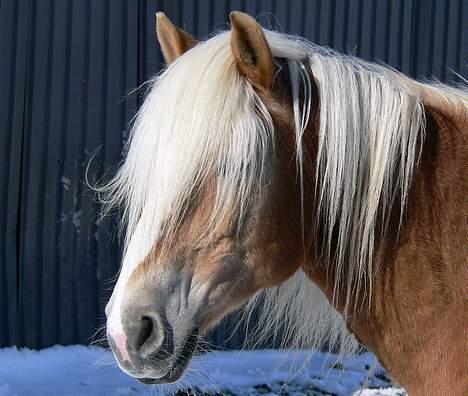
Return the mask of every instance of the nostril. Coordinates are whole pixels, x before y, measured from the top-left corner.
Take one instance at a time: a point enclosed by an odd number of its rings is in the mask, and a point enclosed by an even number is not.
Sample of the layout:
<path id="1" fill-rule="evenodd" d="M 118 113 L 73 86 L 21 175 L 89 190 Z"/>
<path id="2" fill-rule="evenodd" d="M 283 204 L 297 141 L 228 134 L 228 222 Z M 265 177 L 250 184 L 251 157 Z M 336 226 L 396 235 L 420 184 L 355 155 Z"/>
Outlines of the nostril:
<path id="1" fill-rule="evenodd" d="M 130 321 L 130 316 L 124 323 L 124 327 L 127 337 L 127 343 L 130 353 L 142 359 L 144 359 L 159 352 L 164 341 L 165 337 L 165 330 L 159 317 L 155 314 L 150 313 L 137 317 Z"/>
<path id="2" fill-rule="evenodd" d="M 154 355 L 160 352 L 166 337 L 166 329 L 163 321 L 157 313 L 146 311 L 142 312 L 140 310 L 140 314 L 131 314 L 126 312 L 123 316 L 122 326 L 126 336 L 126 346 L 130 355 L 134 359 L 145 360 L 149 355 Z"/>
<path id="3" fill-rule="evenodd" d="M 140 321 L 140 328 L 136 338 L 136 346 L 137 350 L 140 350 L 144 345 L 151 337 L 152 334 L 154 330 L 153 320 L 149 317 L 145 316 L 143 316 Z"/>

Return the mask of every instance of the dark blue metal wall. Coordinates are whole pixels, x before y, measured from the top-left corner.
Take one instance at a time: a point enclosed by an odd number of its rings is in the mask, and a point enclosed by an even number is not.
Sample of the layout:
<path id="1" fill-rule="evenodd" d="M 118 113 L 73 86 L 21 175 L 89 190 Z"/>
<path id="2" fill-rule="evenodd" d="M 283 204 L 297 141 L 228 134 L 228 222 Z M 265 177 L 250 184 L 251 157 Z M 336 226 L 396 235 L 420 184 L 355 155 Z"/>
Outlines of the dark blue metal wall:
<path id="1" fill-rule="evenodd" d="M 379 59 L 415 77 L 435 76 L 443 81 L 456 79 L 449 69 L 467 77 L 466 63 L 468 44 L 468 2 L 463 0 L 258 0 L 230 1 L 226 0 L 170 1 L 127 0 L 0 0 L 0 345 L 26 345 L 32 347 L 87 342 L 104 319 L 103 309 L 120 263 L 120 240 L 115 231 L 118 218 L 109 218 L 97 224 L 98 206 L 84 181 L 86 167 L 92 155 L 97 152 L 89 170 L 90 183 L 94 183 L 119 162 L 128 125 L 142 98 L 127 93 L 162 68 L 162 58 L 155 39 L 154 13 L 161 9 L 176 23 L 198 37 L 204 37 L 214 29 L 225 28 L 230 10 L 244 10 L 253 15 L 261 15 L 260 20 L 265 26 L 303 35 L 315 42 L 371 59 Z M 225 327 L 212 334 L 214 343 L 224 343 Z M 229 347 L 236 347 L 242 339 L 240 333 L 228 342 Z"/>

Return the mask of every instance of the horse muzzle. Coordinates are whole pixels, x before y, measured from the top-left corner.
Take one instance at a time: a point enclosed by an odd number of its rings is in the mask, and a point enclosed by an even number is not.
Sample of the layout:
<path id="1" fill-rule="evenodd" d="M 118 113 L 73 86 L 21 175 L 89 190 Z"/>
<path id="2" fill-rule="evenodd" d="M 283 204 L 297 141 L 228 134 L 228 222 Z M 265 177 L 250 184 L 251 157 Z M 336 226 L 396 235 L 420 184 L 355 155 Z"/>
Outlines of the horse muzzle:
<path id="1" fill-rule="evenodd" d="M 190 361 L 196 349 L 198 341 L 198 329 L 190 329 L 185 337 L 175 337 L 173 327 L 167 320 L 154 311 L 147 309 L 132 309 L 123 313 L 121 319 L 121 326 L 113 326 L 112 321 L 108 321 L 107 338 L 120 367 L 127 373 L 145 384 L 159 384 L 176 382 L 182 376 Z"/>

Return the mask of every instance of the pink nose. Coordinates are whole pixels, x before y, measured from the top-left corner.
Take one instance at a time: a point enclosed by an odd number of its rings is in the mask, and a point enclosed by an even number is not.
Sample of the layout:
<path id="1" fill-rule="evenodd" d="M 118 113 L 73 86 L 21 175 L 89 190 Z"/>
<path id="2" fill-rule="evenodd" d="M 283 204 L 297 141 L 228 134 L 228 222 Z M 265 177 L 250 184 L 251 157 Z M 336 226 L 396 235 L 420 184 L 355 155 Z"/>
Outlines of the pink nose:
<path id="1" fill-rule="evenodd" d="M 108 339 L 113 345 L 114 352 L 118 353 L 123 361 L 130 361 L 130 359 L 127 348 L 127 338 L 126 334 L 122 331 L 123 332 L 113 330 L 112 328 L 108 328 Z"/>
<path id="2" fill-rule="evenodd" d="M 109 342 L 119 362 L 128 364 L 133 368 L 138 369 L 142 368 L 147 360 L 161 351 L 162 345 L 165 338 L 165 330 L 161 320 L 157 314 L 152 312 L 144 312 L 147 314 L 140 314 L 139 310 L 134 309 L 131 311 L 125 311 L 123 317 L 118 318 L 111 313 L 108 318 L 107 327 L 107 334 Z"/>

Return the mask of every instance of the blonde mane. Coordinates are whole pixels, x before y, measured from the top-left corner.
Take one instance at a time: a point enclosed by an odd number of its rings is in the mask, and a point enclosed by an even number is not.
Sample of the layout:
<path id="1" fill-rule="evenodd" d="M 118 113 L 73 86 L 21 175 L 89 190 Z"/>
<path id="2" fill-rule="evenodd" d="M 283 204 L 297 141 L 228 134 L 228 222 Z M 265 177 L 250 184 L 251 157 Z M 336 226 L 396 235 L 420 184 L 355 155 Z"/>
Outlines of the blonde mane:
<path id="1" fill-rule="evenodd" d="M 391 206 L 397 198 L 403 214 L 419 153 L 417 148 L 424 138 L 425 119 L 420 91 L 431 87 L 415 82 L 391 69 L 343 55 L 292 36 L 265 31 L 273 56 L 287 60 L 294 103 L 298 169 L 302 183 L 303 167 L 302 140 L 310 117 L 312 76 L 318 89 L 320 120 L 316 178 L 317 219 L 322 219 L 325 233 L 324 249 L 320 253 L 325 263 L 335 266 L 338 277 L 335 286 L 346 285 L 346 315 L 350 296 L 359 292 L 369 295 L 372 287 L 372 265 L 377 223 L 385 226 Z M 270 114 L 252 87 L 239 73 L 230 49 L 230 32 L 222 32 L 191 49 L 150 82 L 148 95 L 133 125 L 127 157 L 114 179 L 100 190 L 105 193 L 103 200 L 107 207 L 122 206 L 126 227 L 126 250 L 131 237 L 136 231 L 143 238 L 141 255 L 145 256 L 155 241 L 177 227 L 191 199 L 211 176 L 219 174 L 211 225 L 215 225 L 233 207 L 239 208 L 242 214 L 254 192 L 258 192 L 266 178 L 269 159 L 274 150 L 274 128 Z M 350 345 L 343 319 L 332 307 L 323 294 L 301 271 L 280 286 L 262 291 L 247 306 L 247 312 L 260 302 L 264 308 L 260 316 L 261 329 L 256 336 L 266 337 L 278 328 L 286 329 L 284 340 L 292 347 L 316 346 L 324 341 L 333 344 Z M 452 101 L 466 100 L 466 93 L 460 90 L 434 88 L 437 92 Z M 338 243 L 332 253 L 332 232 Z"/>

